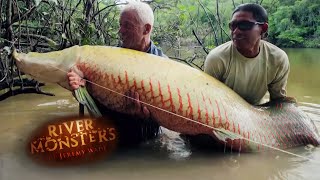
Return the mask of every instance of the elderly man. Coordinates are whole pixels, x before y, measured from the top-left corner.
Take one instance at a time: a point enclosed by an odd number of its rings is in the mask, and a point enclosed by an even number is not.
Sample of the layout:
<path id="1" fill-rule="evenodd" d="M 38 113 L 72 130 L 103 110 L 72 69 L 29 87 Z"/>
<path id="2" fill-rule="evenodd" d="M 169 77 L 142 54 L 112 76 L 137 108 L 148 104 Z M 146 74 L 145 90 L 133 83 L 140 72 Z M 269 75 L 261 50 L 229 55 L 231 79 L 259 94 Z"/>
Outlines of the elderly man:
<path id="1" fill-rule="evenodd" d="M 153 43 L 150 38 L 153 27 L 154 17 L 153 12 L 149 5 L 142 2 L 132 2 L 127 5 L 122 10 L 120 14 L 120 26 L 119 33 L 122 43 L 121 47 L 132 49 L 157 55 L 166 57 L 161 50 L 156 47 Z"/>
<path id="2" fill-rule="evenodd" d="M 231 32 L 232 40 L 213 49 L 207 57 L 205 62 L 204 71 L 216 78 L 231 88 L 248 102 L 255 105 L 261 104 L 262 99 L 269 90 L 270 97 L 270 101 L 283 100 L 289 100 L 286 97 L 286 86 L 289 73 L 289 61 L 285 52 L 279 48 L 272 44 L 263 40 L 262 39 L 268 28 L 268 18 L 266 10 L 261 6 L 257 4 L 242 4 L 234 9 L 229 27 Z"/>
<path id="3" fill-rule="evenodd" d="M 119 23 L 120 25 L 119 34 L 122 42 L 121 47 L 149 53 L 164 57 L 166 57 L 161 50 L 154 45 L 150 38 L 153 27 L 154 19 L 153 11 L 148 4 L 138 1 L 131 1 L 121 10 Z M 150 120 L 150 113 L 148 109 L 139 102 L 139 94 L 136 92 L 128 92 L 127 95 L 136 99 L 136 101 L 128 100 L 128 111 L 131 115 L 131 117 L 113 112 L 109 112 L 106 108 L 97 101 L 95 101 L 102 114 L 111 114 L 116 121 L 114 122 L 118 130 L 120 142 L 123 145 L 133 145 L 143 140 L 152 138 L 156 136 L 159 130 L 159 126 L 157 123 Z M 72 71 L 67 74 L 69 79 L 69 83 L 72 88 L 76 90 L 80 86 L 85 86 L 85 81 L 78 75 Z M 136 117 L 133 120 L 132 117 Z"/>

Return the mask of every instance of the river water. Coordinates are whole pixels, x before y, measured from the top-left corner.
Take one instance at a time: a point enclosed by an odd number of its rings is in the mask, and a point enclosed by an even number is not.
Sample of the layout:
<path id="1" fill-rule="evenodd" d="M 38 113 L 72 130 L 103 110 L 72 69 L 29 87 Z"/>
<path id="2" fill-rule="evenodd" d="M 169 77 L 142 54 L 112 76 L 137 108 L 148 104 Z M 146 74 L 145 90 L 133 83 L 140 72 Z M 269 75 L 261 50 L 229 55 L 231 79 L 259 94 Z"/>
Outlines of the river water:
<path id="1" fill-rule="evenodd" d="M 25 94 L 12 97 L 0 102 L 0 180 L 30 179 L 34 180 L 43 179 L 78 179 L 140 179 L 211 179 L 320 179 L 320 148 L 301 147 L 287 150 L 302 157 L 291 155 L 276 151 L 272 151 L 257 153 L 242 153 L 232 152 L 227 149 L 224 153 L 198 149 L 192 149 L 175 133 L 163 129 L 163 133 L 155 140 L 143 144 L 139 147 L 124 150 L 115 153 L 98 162 L 76 166 L 49 167 L 40 165 L 32 161 L 25 153 L 25 148 L 29 134 L 45 121 L 51 118 L 67 116 L 78 113 L 78 105 L 71 93 L 56 85 L 48 84 L 43 90 L 54 93 L 54 97 L 35 94 Z M 288 95 L 296 97 L 300 106 L 315 122 L 316 126 L 320 128 L 320 49 L 285 49 L 289 56 L 291 65 L 291 72 L 288 85 Z"/>

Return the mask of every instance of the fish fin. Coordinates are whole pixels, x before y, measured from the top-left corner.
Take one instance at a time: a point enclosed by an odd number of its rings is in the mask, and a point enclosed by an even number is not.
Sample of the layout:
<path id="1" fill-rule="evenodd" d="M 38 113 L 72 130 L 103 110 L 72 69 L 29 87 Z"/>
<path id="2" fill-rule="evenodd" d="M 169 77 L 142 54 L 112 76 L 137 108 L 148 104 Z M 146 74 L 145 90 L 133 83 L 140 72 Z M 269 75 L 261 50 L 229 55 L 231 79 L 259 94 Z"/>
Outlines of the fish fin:
<path id="1" fill-rule="evenodd" d="M 95 103 L 94 101 L 88 92 L 86 88 L 87 87 L 79 87 L 79 88 L 75 90 L 75 95 L 78 102 L 86 106 L 91 116 L 93 116 L 97 118 L 100 117 L 102 117 L 102 115 Z"/>
<path id="2" fill-rule="evenodd" d="M 222 128 L 215 128 L 213 131 L 213 133 L 216 137 L 217 138 L 222 141 L 225 142 L 226 142 L 227 139 L 233 140 L 240 139 L 242 138 L 237 134 L 229 131 Z"/>

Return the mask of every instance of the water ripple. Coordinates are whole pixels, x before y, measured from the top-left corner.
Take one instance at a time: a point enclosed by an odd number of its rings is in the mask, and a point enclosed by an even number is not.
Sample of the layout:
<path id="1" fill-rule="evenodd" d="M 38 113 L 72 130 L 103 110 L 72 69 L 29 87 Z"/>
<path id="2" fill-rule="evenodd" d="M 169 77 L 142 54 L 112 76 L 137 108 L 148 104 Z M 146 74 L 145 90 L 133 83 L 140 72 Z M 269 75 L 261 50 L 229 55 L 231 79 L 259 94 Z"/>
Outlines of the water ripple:
<path id="1" fill-rule="evenodd" d="M 311 103 L 307 102 L 300 102 L 300 104 L 299 108 L 301 109 L 308 114 L 309 117 L 315 122 L 320 123 L 320 104 Z"/>

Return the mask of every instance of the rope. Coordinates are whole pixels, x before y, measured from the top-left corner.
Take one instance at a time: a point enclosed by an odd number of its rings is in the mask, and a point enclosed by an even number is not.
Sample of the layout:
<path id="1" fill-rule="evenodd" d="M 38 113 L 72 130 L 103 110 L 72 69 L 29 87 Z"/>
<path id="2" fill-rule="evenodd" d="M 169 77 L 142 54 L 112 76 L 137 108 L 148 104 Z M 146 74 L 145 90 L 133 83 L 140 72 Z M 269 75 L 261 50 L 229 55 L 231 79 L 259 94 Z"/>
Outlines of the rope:
<path id="1" fill-rule="evenodd" d="M 265 144 L 246 138 L 238 134 L 236 134 L 231 132 L 227 132 L 229 133 L 233 136 L 234 136 L 242 140 L 246 140 L 255 144 L 258 144 L 265 147 L 284 153 L 290 155 L 297 157 L 314 162 L 320 164 L 320 161 L 316 160 L 300 155 L 294 153 L 278 148 Z M 158 107 L 148 103 L 141 101 L 139 102 L 143 104 L 167 113 L 184 119 L 203 126 L 213 129 L 215 131 L 225 134 L 225 132 L 218 128 L 213 127 L 198 121 L 188 118 L 183 116 Z M 128 98 L 135 101 L 139 101 L 136 99 L 131 97 L 113 90 L 98 84 L 93 82 L 89 80 L 83 79 L 84 80 L 87 82 L 97 86 L 114 93 L 121 96 Z M 68 72 L 61 69 L 60 68 L 49 65 L 50 66 L 59 70 L 63 72 L 68 73 Z"/>

